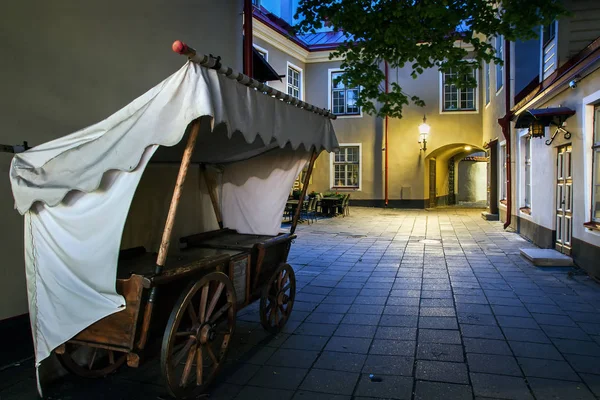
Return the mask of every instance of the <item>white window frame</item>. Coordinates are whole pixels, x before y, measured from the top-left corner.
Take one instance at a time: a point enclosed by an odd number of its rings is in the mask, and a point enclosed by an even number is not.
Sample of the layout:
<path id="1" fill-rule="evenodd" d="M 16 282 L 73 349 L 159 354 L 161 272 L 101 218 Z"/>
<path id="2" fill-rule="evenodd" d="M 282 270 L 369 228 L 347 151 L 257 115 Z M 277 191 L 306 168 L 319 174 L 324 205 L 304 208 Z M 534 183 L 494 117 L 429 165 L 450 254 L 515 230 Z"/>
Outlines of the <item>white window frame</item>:
<path id="1" fill-rule="evenodd" d="M 491 99 L 491 92 L 490 67 L 490 63 L 486 62 L 484 67 L 485 81 L 485 103 L 486 107 L 490 105 Z"/>
<path id="2" fill-rule="evenodd" d="M 359 183 L 358 187 L 354 187 L 336 186 L 334 184 L 335 170 L 334 166 L 335 158 L 335 153 L 333 150 L 330 154 L 330 190 L 343 191 L 361 191 L 362 189 L 363 177 L 362 173 L 363 169 L 363 160 L 362 143 L 340 143 L 339 145 L 340 149 L 344 147 L 359 147 Z"/>
<path id="3" fill-rule="evenodd" d="M 593 208 L 592 200 L 593 196 L 592 187 L 594 183 L 593 159 L 594 155 L 592 148 L 594 141 L 594 107 L 600 104 L 600 89 L 588 96 L 584 97 L 582 103 L 584 111 L 583 116 L 583 143 L 584 185 L 585 220 L 582 222 L 590 222 L 595 220 L 592 218 Z M 586 232 L 595 235 L 600 236 L 600 232 L 585 228 Z"/>
<path id="4" fill-rule="evenodd" d="M 269 51 L 266 49 L 258 45 L 254 44 L 253 43 L 253 47 L 260 52 L 265 54 L 264 59 L 268 62 Z"/>
<path id="5" fill-rule="evenodd" d="M 559 21 L 555 19 L 552 23 L 555 29 L 553 38 L 544 42 L 544 32 L 545 26 L 540 26 L 540 73 L 539 71 L 540 82 L 543 81 L 551 75 L 558 67 L 558 37 Z M 552 62 L 550 67 L 545 70 L 546 59 L 550 60 L 550 58 L 553 58 Z M 549 51 L 553 49 L 552 55 L 549 59 L 546 54 L 547 48 Z"/>
<path id="6" fill-rule="evenodd" d="M 503 200 L 507 200 L 506 180 L 507 176 L 506 174 L 507 170 L 506 161 L 506 141 L 504 141 L 499 143 L 498 148 L 498 172 L 499 170 L 498 179 L 498 198 L 500 207 L 506 208 L 506 206 L 499 201 Z"/>
<path id="7" fill-rule="evenodd" d="M 345 72 L 345 70 L 338 68 L 332 68 L 328 70 L 328 92 L 327 96 L 328 106 L 328 110 L 332 110 L 332 84 L 333 86 L 332 77 L 333 73 L 341 72 Z M 360 114 L 335 114 L 337 118 L 363 118 L 363 110 L 360 106 Z M 362 89 L 360 86 L 358 90 Z"/>
<path id="8" fill-rule="evenodd" d="M 479 73 L 478 68 L 474 68 L 475 77 L 477 85 L 474 91 L 474 102 L 475 110 L 444 110 L 444 73 L 440 71 L 439 74 L 439 113 L 444 115 L 465 114 L 475 114 L 479 113 L 479 90 L 480 86 Z M 458 90 L 459 102 L 460 100 L 460 88 Z"/>
<path id="9" fill-rule="evenodd" d="M 501 35 L 494 38 L 495 42 L 495 55 L 503 61 L 503 65 L 495 64 L 496 93 L 497 96 L 502 90 L 506 82 L 504 82 L 504 62 L 506 59 L 505 55 L 507 50 L 504 47 L 504 37 L 505 36 Z M 500 57 L 498 56 L 501 51 Z M 499 82 L 502 84 L 499 86 Z"/>
<path id="10" fill-rule="evenodd" d="M 299 85 L 300 83 L 299 91 L 299 95 L 298 99 L 300 100 L 304 100 L 304 95 L 305 97 L 304 90 L 304 76 L 303 69 L 292 63 L 288 61 L 287 63 L 286 70 L 285 93 L 288 94 L 288 86 L 289 88 L 288 80 L 289 72 L 290 68 L 296 70 L 299 74 Z"/>
<path id="11" fill-rule="evenodd" d="M 532 149 L 533 143 L 531 138 L 529 138 L 529 129 L 522 129 L 519 133 L 518 138 L 519 136 L 519 185 L 520 191 L 519 196 L 519 213 L 521 217 L 529 217 L 529 215 L 520 210 L 522 208 L 529 208 L 530 212 L 533 210 L 532 201 L 533 188 L 532 157 L 533 153 Z M 527 175 L 529 175 L 530 189 L 530 193 L 529 204 L 526 203 L 527 191 Z M 529 158 L 529 171 L 526 170 L 527 160 Z M 529 152 L 527 155 L 527 149 L 526 142 L 529 142 Z"/>

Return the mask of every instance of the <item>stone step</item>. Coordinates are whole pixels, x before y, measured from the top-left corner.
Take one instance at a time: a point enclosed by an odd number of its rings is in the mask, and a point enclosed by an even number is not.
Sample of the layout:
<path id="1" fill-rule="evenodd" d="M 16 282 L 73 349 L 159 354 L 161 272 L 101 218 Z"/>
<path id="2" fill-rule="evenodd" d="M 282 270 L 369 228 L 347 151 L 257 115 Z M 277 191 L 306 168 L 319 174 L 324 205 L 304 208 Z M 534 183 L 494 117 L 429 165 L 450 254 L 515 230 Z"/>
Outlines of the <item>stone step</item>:
<path id="1" fill-rule="evenodd" d="M 482 219 L 486 220 L 487 221 L 498 221 L 499 219 L 499 215 L 497 214 L 493 214 L 486 212 L 482 212 L 481 215 Z"/>
<path id="2" fill-rule="evenodd" d="M 524 249 L 519 249 L 521 255 L 532 262 L 535 266 L 546 267 L 570 267 L 574 265 L 572 258 L 553 249 L 546 249 L 526 248 Z"/>

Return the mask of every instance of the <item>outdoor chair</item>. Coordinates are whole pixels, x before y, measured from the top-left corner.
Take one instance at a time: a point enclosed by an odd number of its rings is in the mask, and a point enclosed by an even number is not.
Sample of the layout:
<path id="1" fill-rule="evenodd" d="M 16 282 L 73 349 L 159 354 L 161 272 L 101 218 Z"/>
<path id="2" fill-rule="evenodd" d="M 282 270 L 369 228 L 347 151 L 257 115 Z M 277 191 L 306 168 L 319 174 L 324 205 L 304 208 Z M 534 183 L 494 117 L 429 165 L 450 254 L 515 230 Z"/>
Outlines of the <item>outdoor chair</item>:
<path id="1" fill-rule="evenodd" d="M 308 205 L 306 213 L 307 218 L 310 224 L 311 219 L 312 221 L 316 221 L 317 219 L 317 213 L 316 208 L 317 210 L 317 204 L 318 200 L 316 196 L 310 199 Z"/>
<path id="2" fill-rule="evenodd" d="M 349 202 L 350 194 L 347 194 L 343 200 L 342 202 L 341 211 L 342 216 L 344 217 L 347 215 L 349 215 Z"/>
<path id="3" fill-rule="evenodd" d="M 323 213 L 321 200 L 323 196 L 321 193 L 317 193 L 315 196 L 316 200 L 315 206 L 315 210 L 316 214 L 318 214 L 322 215 Z"/>
<path id="4" fill-rule="evenodd" d="M 336 216 L 339 215 L 343 215 L 344 211 L 344 206 L 346 199 L 349 195 L 345 194 L 337 203 L 335 207 L 335 212 Z"/>
<path id="5" fill-rule="evenodd" d="M 291 223 L 293 215 L 293 210 L 294 210 L 292 206 L 286 204 L 284 211 L 283 218 L 287 218 Z"/>

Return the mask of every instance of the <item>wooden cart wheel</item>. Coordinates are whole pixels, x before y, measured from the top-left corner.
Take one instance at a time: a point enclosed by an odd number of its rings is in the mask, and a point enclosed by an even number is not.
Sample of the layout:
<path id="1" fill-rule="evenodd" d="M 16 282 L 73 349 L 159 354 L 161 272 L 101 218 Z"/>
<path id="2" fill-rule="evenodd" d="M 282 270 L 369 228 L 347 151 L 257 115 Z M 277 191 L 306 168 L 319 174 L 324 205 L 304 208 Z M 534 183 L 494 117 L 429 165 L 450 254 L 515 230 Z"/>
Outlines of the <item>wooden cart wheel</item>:
<path id="1" fill-rule="evenodd" d="M 283 264 L 277 269 L 263 289 L 260 305 L 260 314 L 261 322 L 265 330 L 274 334 L 280 332 L 289 318 L 291 314 L 295 297 L 296 287 L 295 273 L 289 264 Z"/>
<path id="2" fill-rule="evenodd" d="M 76 375 L 87 378 L 97 378 L 104 377 L 118 369 L 126 360 L 127 353 L 71 343 L 66 343 L 63 352 L 57 355 L 64 368 Z"/>
<path id="3" fill-rule="evenodd" d="M 161 356 L 162 373 L 170 393 L 177 398 L 186 398 L 198 396 L 209 386 L 223 365 L 235 325 L 236 307 L 236 298 L 233 286 L 226 274 L 219 272 L 213 272 L 205 276 L 197 282 L 191 284 L 178 300 L 170 316 L 163 338 Z"/>

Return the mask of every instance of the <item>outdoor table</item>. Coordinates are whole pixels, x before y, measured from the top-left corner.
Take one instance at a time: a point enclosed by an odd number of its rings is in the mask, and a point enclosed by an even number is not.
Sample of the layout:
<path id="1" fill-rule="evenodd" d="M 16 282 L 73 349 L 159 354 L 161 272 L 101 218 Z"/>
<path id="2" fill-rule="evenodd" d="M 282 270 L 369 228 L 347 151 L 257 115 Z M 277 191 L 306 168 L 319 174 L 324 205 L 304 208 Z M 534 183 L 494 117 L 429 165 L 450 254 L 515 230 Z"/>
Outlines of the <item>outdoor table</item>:
<path id="1" fill-rule="evenodd" d="M 286 201 L 286 208 L 289 208 L 290 210 L 290 221 L 292 217 L 292 216 L 295 212 L 296 208 L 298 205 L 300 201 L 300 200 L 295 199 L 291 199 Z M 308 200 L 303 200 L 303 205 L 304 205 L 308 204 Z M 300 219 L 299 222 L 303 222 L 305 220 Z"/>
<path id="2" fill-rule="evenodd" d="M 323 197 L 321 200 L 321 207 L 324 213 L 329 215 L 330 216 L 334 215 L 335 209 L 341 202 L 340 198 L 336 196 L 331 196 L 333 197 Z"/>

